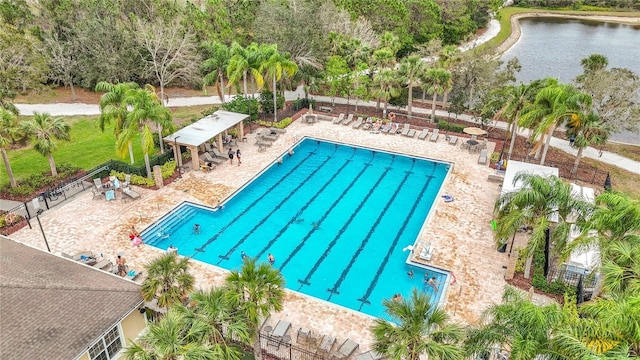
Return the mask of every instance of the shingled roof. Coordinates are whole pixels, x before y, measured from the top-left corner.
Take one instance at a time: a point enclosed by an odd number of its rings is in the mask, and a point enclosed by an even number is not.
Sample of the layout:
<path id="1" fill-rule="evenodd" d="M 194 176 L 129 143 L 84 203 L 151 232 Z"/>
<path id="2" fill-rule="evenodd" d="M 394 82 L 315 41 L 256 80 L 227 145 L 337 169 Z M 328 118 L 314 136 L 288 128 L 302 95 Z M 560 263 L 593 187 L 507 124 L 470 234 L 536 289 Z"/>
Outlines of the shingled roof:
<path id="1" fill-rule="evenodd" d="M 116 276 L 90 267 L 16 242 L 0 235 L 0 359 L 74 359 L 86 350 L 96 340 L 109 330 L 125 316 L 140 305 L 142 301 L 139 285 Z"/>

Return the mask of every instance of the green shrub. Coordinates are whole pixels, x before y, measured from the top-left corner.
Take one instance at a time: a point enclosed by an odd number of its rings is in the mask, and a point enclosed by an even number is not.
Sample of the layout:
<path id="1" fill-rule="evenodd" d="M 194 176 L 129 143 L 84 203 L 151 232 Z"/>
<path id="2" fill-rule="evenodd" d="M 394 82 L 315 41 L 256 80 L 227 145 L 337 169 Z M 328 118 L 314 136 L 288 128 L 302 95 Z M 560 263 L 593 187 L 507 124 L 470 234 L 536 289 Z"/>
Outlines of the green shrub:
<path id="1" fill-rule="evenodd" d="M 490 162 L 494 163 L 498 162 L 500 157 L 500 153 L 498 152 L 492 152 L 490 159 Z"/>
<path id="2" fill-rule="evenodd" d="M 250 115 L 250 121 L 255 122 L 258 118 L 258 112 L 259 106 L 258 99 L 248 97 L 238 96 L 240 95 L 234 97 L 231 101 L 221 105 L 224 110 L 225 110 L 243 114 Z"/>
<path id="3" fill-rule="evenodd" d="M 24 217 L 18 214 L 14 213 L 3 213 L 5 214 L 0 214 L 0 228 L 12 225 L 18 223 L 24 219 Z M 9 217 L 11 221 L 7 221 L 7 217 Z"/>
<path id="4" fill-rule="evenodd" d="M 293 121 L 291 117 L 287 117 L 287 118 L 281 120 L 277 122 L 273 122 L 261 120 L 257 120 L 259 121 L 255 122 L 259 125 L 267 127 L 275 127 L 281 129 L 285 128 L 293 122 L 291 121 Z"/>
<path id="5" fill-rule="evenodd" d="M 161 166 L 161 168 L 162 178 L 165 179 L 170 178 L 175 172 L 177 166 L 175 161 L 173 160 L 167 162 Z"/>
<path id="6" fill-rule="evenodd" d="M 437 128 L 444 131 L 456 132 L 457 133 L 462 133 L 465 126 L 456 124 L 452 124 L 445 121 L 439 120 L 437 122 Z"/>
<path id="7" fill-rule="evenodd" d="M 301 98 L 303 99 L 298 99 L 293 101 L 293 106 L 296 111 L 306 108 L 308 109 L 311 104 L 315 110 L 316 106 L 316 101 L 313 99 L 305 98 Z"/>

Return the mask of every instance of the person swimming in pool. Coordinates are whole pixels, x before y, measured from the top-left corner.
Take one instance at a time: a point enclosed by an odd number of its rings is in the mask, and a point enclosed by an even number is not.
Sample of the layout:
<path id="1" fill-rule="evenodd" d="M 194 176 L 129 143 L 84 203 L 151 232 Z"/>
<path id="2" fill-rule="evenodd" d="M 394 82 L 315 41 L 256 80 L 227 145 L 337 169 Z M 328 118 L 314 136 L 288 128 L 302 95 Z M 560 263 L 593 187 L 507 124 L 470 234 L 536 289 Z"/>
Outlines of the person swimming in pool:
<path id="1" fill-rule="evenodd" d="M 200 234 L 200 225 L 198 224 L 194 224 L 193 231 L 194 234 Z"/>
<path id="2" fill-rule="evenodd" d="M 270 253 L 268 255 L 268 260 L 272 266 L 273 264 L 274 266 L 275 261 L 275 257 Z"/>

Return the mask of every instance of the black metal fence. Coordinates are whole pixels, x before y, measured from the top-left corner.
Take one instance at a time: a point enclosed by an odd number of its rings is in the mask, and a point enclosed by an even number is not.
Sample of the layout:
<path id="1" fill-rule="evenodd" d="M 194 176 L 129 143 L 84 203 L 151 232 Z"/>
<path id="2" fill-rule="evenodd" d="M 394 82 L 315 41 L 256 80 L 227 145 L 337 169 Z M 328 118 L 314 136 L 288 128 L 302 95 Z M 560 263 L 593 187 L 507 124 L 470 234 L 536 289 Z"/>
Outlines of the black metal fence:
<path id="1" fill-rule="evenodd" d="M 263 356 L 267 359 L 298 360 L 324 360 L 323 356 L 310 350 L 293 345 L 289 342 L 285 341 L 281 338 L 260 333 L 260 342 Z"/>
<path id="2" fill-rule="evenodd" d="M 558 161 L 551 159 L 545 159 L 545 166 L 555 167 L 559 169 L 559 177 L 571 180 L 578 180 L 586 183 L 603 185 L 607 176 L 607 171 L 601 170 L 593 166 L 585 164 L 580 164 L 575 172 L 570 171 L 574 168 L 573 162 Z M 533 155 L 521 154 L 512 153 L 510 157 L 511 160 L 538 164 L 540 159 L 535 159 Z M 507 157 L 506 153 L 502 157 Z"/>

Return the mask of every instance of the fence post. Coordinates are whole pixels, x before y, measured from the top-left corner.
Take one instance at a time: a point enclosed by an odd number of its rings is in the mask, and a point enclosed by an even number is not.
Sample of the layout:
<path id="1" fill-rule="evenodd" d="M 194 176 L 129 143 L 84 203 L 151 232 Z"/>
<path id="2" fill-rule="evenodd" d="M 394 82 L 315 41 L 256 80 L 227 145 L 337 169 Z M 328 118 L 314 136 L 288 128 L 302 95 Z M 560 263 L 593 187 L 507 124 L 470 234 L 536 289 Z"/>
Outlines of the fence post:
<path id="1" fill-rule="evenodd" d="M 45 191 L 47 192 L 43 192 L 38 196 L 41 197 L 42 197 L 45 203 L 45 205 L 48 211 L 50 209 L 49 206 L 47 199 L 49 194 L 49 191 Z"/>
<path id="2" fill-rule="evenodd" d="M 27 214 L 28 218 L 32 218 L 31 217 L 27 204 L 27 202 L 24 202 L 23 204 L 25 208 L 25 210 Z"/>

